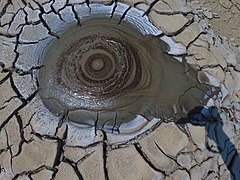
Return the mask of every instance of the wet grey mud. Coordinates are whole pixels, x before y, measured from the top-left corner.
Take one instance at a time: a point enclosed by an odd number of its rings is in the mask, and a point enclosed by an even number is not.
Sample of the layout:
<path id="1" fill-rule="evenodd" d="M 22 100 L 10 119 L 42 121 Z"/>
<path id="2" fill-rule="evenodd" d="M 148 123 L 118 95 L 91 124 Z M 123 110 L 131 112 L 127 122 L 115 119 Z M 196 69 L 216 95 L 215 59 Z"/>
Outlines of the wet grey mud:
<path id="1" fill-rule="evenodd" d="M 205 94 L 210 90 L 206 85 L 200 84 L 197 80 L 197 73 L 189 66 L 185 63 L 180 62 L 165 53 L 169 48 L 167 44 L 160 40 L 158 36 L 148 35 L 144 35 L 133 25 L 128 22 L 121 21 L 121 24 L 118 19 L 98 18 L 100 17 L 82 22 L 82 26 L 75 26 L 68 30 L 50 46 L 47 54 L 43 61 L 39 74 L 39 94 L 46 107 L 57 115 L 67 111 L 67 119 L 74 122 L 91 126 L 96 126 L 96 119 L 98 119 L 97 126 L 112 128 L 113 125 L 118 126 L 122 123 L 127 123 L 141 115 L 148 120 L 152 120 L 155 116 L 167 120 L 175 117 L 172 115 L 177 113 L 178 117 L 186 115 L 193 107 L 201 105 L 201 101 L 208 101 L 209 97 Z M 184 97 L 181 96 L 188 89 Z"/>
<path id="2" fill-rule="evenodd" d="M 240 4 L 235 0 L 203 0 L 204 4 L 195 0 L 113 0 L 0 0 L 0 180 L 22 179 L 27 180 L 93 180 L 97 179 L 102 180 L 162 180 L 239 179 L 240 173 L 240 64 L 239 31 L 238 25 Z M 228 29 L 222 27 L 228 26 L 237 25 Z"/>

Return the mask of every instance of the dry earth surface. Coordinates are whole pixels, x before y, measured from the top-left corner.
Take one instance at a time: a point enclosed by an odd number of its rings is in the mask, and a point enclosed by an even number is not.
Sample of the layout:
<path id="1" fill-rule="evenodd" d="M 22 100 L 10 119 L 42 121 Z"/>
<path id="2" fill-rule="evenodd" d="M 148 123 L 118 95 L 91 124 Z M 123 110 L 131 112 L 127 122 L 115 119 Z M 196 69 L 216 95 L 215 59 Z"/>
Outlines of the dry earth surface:
<path id="1" fill-rule="evenodd" d="M 212 16 L 208 17 L 210 21 L 211 26 L 215 31 L 216 32 L 222 36 L 225 36 L 229 38 L 234 43 L 238 45 L 240 45 L 240 32 L 239 34 L 240 26 L 239 22 L 240 12 L 240 2 L 237 0 L 221 0 L 217 1 L 211 0 L 201 0 L 202 4 L 211 12 L 213 13 Z"/>
<path id="2" fill-rule="evenodd" d="M 240 179 L 239 165 L 240 141 L 240 48 L 240 25 L 239 21 L 240 11 L 240 3 L 236 0 L 224 0 L 216 1 L 212 0 L 194 1 L 185 2 L 184 0 L 144 0 L 140 1 L 132 0 L 120 0 L 112 3 L 108 1 L 90 0 L 86 1 L 80 0 L 0 0 L 0 127 L 0 179 L 32 179 L 41 180 L 54 179 L 58 180 L 73 179 L 108 179 L 112 180 L 123 179 L 129 180 L 172 179 L 231 179 L 232 172 L 232 178 Z M 217 121 L 207 126 L 196 126 L 189 123 L 182 125 L 177 125 L 172 121 L 160 120 L 152 126 L 131 136 L 127 134 L 109 134 L 100 129 L 95 132 L 94 129 L 80 129 L 68 122 L 59 127 L 57 118 L 49 113 L 42 103 L 38 95 L 38 85 L 37 74 L 41 65 L 39 57 L 49 40 L 55 39 L 68 23 L 81 23 L 81 6 L 90 7 L 94 10 L 94 3 L 106 4 L 114 14 L 118 7 L 125 8 L 125 13 L 119 15 L 123 20 L 132 8 L 138 8 L 158 28 L 162 31 L 163 40 L 169 44 L 170 48 L 169 55 L 196 68 L 200 82 L 211 85 L 211 92 L 219 92 L 208 101 L 206 105 L 218 107 L 219 122 Z M 122 7 L 121 3 L 128 4 Z"/>

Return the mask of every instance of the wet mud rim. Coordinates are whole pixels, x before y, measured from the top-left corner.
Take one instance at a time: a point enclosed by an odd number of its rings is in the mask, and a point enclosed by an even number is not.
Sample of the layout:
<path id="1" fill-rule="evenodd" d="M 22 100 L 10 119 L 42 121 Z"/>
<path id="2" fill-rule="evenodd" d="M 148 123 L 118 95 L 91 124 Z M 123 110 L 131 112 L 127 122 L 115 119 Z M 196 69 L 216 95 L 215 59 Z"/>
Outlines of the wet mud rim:
<path id="1" fill-rule="evenodd" d="M 151 34 L 158 37 L 170 47 L 165 53 L 170 57 L 186 65 L 188 69 L 185 74 L 191 77 L 193 72 L 197 71 L 197 81 L 211 86 L 207 100 L 201 104 L 206 107 L 214 106 L 218 108 L 220 116 L 224 123 L 224 130 L 236 147 L 235 149 L 239 150 L 239 139 L 236 134 L 239 129 L 239 84 L 239 50 L 225 38 L 215 35 L 208 25 L 206 17 L 201 14 L 201 5 L 194 3 L 187 4 L 182 1 L 162 1 L 127 3 L 123 4 L 119 2 L 85 2 L 79 3 L 71 1 L 63 2 L 52 1 L 43 3 L 37 1 L 21 3 L 9 1 L 2 4 L 0 37 L 1 41 L 1 93 L 1 99 L 2 103 L 0 125 L 1 138 L 0 145 L 1 170 L 0 176 L 16 179 L 23 176 L 30 177 L 45 176 L 49 179 L 64 177 L 62 173 L 69 172 L 65 177 L 70 176 L 80 179 L 86 179 L 89 175 L 103 179 L 114 179 L 121 178 L 130 179 L 135 175 L 123 167 L 130 161 L 138 162 L 132 167 L 132 171 L 144 172 L 139 177 L 148 179 L 178 176 L 180 175 L 187 178 L 194 177 L 197 172 L 201 178 L 223 176 L 230 177 L 226 166 L 234 166 L 234 161 L 238 153 L 231 154 L 232 150 L 227 148 L 226 141 L 224 147 L 230 158 L 226 164 L 219 162 L 220 155 L 209 152 L 198 137 L 204 135 L 205 131 L 190 124 L 183 128 L 176 126 L 173 119 L 164 119 L 154 118 L 134 133 L 108 133 L 95 127 L 89 128 L 80 128 L 70 122 L 61 121 L 43 105 L 38 95 L 39 91 L 38 73 L 43 67 L 41 63 L 46 51 L 46 47 L 60 37 L 67 27 L 76 24 L 81 25 L 81 20 L 99 14 L 118 19 L 120 24 L 125 21 L 133 22 L 132 15 L 139 19 L 139 27 L 144 34 Z M 40 160 L 32 154 L 28 165 L 21 166 L 17 165 L 28 157 L 29 152 L 38 153 Z M 207 164 L 212 168 L 206 168 L 207 173 L 196 170 Z M 95 163 L 96 169 L 90 173 L 87 169 Z M 199 153 L 208 158 L 204 159 L 194 158 Z M 186 164 L 186 160 L 190 157 L 191 162 Z M 147 23 L 149 26 L 142 25 L 141 22 Z M 169 147 L 171 143 L 175 143 L 174 147 Z M 162 157 L 156 161 L 155 156 Z M 60 120 L 64 120 L 64 112 Z M 145 27 L 154 27 L 149 29 Z"/>

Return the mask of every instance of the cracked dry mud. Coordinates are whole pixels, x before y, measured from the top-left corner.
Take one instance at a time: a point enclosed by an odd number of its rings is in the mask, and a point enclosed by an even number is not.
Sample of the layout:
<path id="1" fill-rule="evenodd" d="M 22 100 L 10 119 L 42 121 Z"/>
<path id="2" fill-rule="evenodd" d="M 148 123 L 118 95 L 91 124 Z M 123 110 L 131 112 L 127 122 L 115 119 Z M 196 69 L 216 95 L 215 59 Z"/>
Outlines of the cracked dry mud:
<path id="1" fill-rule="evenodd" d="M 117 1 L 99 0 L 48 0 L 0 0 L 0 127 L 0 179 L 34 179 L 38 180 L 54 179 L 58 180 L 73 179 L 137 179 L 232 179 L 240 179 L 240 135 L 240 59 L 239 36 L 240 32 L 238 20 L 240 13 L 240 3 L 236 0 L 220 0 L 219 3 L 211 0 L 205 0 L 201 3 L 196 1 L 174 0 L 121 0 Z M 215 107 L 217 114 L 213 109 L 208 117 L 191 122 L 191 118 L 181 121 L 171 118 L 166 119 L 159 117 L 146 122 L 143 127 L 132 133 L 122 133 L 120 126 L 116 128 L 120 134 L 106 131 L 100 128 L 81 128 L 70 122 L 59 122 L 63 117 L 57 117 L 46 109 L 39 96 L 38 72 L 42 67 L 41 59 L 44 55 L 44 51 L 51 41 L 60 38 L 66 27 L 75 24 L 82 25 L 82 17 L 92 16 L 98 11 L 110 17 L 116 17 L 120 22 L 127 19 L 131 22 L 132 13 L 141 20 L 145 18 L 147 26 L 152 26 L 157 30 L 150 33 L 160 38 L 170 47 L 165 53 L 177 61 L 187 65 L 185 74 L 192 76 L 189 66 L 197 70 L 197 79 L 200 83 L 210 85 L 210 95 L 207 102 L 201 102 L 206 108 Z M 186 96 L 187 89 L 182 96 Z M 236 38 L 231 40 L 227 38 Z"/>

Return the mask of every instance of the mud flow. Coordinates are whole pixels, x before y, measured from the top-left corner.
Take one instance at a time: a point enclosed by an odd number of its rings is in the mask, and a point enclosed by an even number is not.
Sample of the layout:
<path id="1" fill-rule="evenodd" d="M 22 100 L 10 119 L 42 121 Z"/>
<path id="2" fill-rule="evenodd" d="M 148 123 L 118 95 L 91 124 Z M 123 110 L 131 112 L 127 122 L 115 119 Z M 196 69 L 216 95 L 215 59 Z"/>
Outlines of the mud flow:
<path id="1" fill-rule="evenodd" d="M 197 82 L 196 73 L 187 65 L 179 62 L 165 53 L 169 48 L 167 44 L 161 41 L 159 37 L 151 35 L 143 35 L 138 29 L 128 22 L 122 21 L 119 25 L 119 20 L 106 18 L 96 18 L 83 22 L 82 26 L 74 26 L 64 33 L 60 38 L 50 45 L 48 52 L 43 62 L 43 68 L 40 69 L 39 77 L 40 89 L 39 93 L 45 106 L 56 115 L 61 113 L 67 110 L 69 120 L 81 124 L 94 125 L 97 119 L 99 126 L 111 127 L 123 123 L 127 123 L 135 119 L 140 115 L 150 120 L 156 117 L 166 119 L 172 118 L 174 114 L 183 115 L 206 98 L 207 87 Z M 191 76 L 187 75 L 186 71 L 191 71 Z"/>

